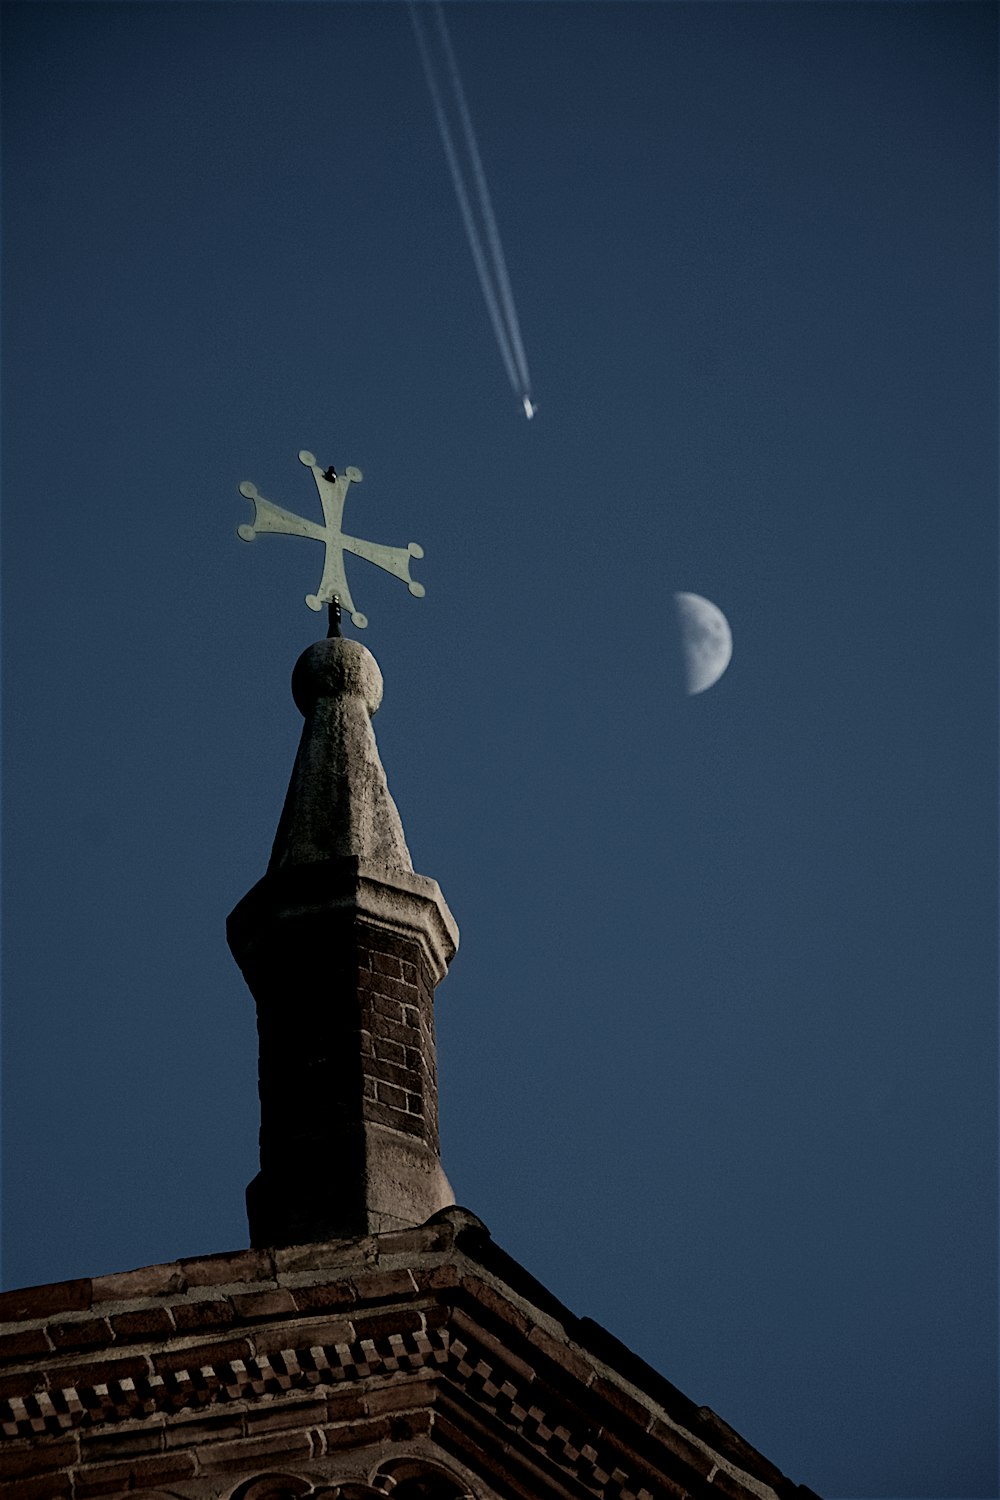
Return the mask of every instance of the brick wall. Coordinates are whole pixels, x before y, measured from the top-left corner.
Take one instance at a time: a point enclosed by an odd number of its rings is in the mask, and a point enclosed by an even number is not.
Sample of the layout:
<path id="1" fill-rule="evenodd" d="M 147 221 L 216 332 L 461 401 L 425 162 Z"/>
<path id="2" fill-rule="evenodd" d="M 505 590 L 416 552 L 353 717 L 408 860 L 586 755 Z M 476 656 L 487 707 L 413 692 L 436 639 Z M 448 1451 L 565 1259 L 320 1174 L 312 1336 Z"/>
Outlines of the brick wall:
<path id="1" fill-rule="evenodd" d="M 421 1228 L 347 1242 L 239 1252 L 4 1294 L 0 1299 L 0 1491 L 6 1500 L 118 1500 L 165 1490 L 183 1500 L 358 1500 L 377 1493 L 404 1500 L 813 1500 L 706 1408 L 697 1406 L 590 1321 L 575 1318 L 497 1247 L 474 1216 L 452 1207 Z"/>

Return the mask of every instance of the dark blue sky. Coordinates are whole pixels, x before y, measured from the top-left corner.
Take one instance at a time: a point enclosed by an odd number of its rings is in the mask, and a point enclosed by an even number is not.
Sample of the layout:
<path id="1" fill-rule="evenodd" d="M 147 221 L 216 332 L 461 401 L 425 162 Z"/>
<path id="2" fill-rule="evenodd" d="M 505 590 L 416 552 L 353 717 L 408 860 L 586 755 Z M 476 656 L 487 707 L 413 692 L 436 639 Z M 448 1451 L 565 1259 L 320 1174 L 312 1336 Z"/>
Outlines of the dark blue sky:
<path id="1" fill-rule="evenodd" d="M 225 913 L 264 870 L 300 727 L 287 684 L 295 657 L 322 629 L 301 601 L 320 581 L 317 544 L 278 536 L 240 544 L 243 478 L 287 509 L 319 514 L 299 448 L 366 473 L 347 505 L 347 528 L 374 540 L 423 543 L 424 601 L 359 561 L 349 573 L 387 689 L 375 729 L 418 870 L 439 879 L 462 930 L 462 949 L 438 1001 L 444 1159 L 459 1200 L 572 1309 L 596 1318 L 800 1481 L 831 1497 L 996 1496 L 996 9 L 990 4 L 453 4 L 447 11 L 502 230 L 540 409 L 529 425 L 508 388 L 470 261 L 405 9 L 394 4 L 6 4 L 4 474 L 6 827 L 4 1280 L 11 1285 L 96 1273 L 246 1244 L 243 1189 L 256 1167 L 254 1007 L 224 944 Z M 732 622 L 734 661 L 715 688 L 685 698 L 670 598 L 679 589 L 713 598 Z"/>

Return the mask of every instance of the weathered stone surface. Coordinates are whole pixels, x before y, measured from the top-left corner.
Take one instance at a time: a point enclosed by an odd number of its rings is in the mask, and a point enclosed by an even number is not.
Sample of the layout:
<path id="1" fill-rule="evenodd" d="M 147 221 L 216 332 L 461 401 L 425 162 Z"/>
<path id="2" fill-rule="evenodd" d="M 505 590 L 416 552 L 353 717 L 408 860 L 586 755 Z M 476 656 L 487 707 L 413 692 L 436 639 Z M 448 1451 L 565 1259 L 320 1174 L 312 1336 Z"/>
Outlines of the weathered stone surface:
<path id="1" fill-rule="evenodd" d="M 388 791 L 369 719 L 381 700 L 381 675 L 370 653 L 357 642 L 335 638 L 310 647 L 294 669 L 293 693 L 306 721 L 268 872 L 237 906 L 227 923 L 230 946 L 256 1002 L 259 1034 L 260 1171 L 246 1193 L 252 1242 L 259 1247 L 364 1236 L 421 1224 L 455 1199 L 440 1164 L 433 994 L 457 949 L 458 931 L 436 883 L 414 873 L 395 806 Z"/>
<path id="2" fill-rule="evenodd" d="M 382 699 L 383 679 L 373 655 L 359 642 L 338 637 L 315 643 L 298 660 L 292 678 L 293 696 L 306 721 L 268 868 L 275 870 L 339 856 L 354 856 L 392 871 L 413 871 L 397 809 L 388 789 L 370 722 Z"/>

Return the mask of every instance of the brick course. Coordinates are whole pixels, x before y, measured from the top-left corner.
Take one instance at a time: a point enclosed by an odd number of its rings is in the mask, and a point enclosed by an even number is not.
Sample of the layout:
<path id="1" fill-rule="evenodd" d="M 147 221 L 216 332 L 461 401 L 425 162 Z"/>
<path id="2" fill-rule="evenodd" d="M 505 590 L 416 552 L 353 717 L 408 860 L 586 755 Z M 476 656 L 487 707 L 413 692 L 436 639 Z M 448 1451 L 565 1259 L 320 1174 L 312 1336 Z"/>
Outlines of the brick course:
<path id="1" fill-rule="evenodd" d="M 483 1227 L 462 1209 L 451 1209 L 421 1228 L 351 1241 L 195 1261 L 200 1287 L 193 1293 L 176 1271 L 147 1277 L 158 1289 L 139 1304 L 133 1272 L 117 1279 L 117 1304 L 104 1281 L 101 1318 L 67 1316 L 60 1295 L 20 1296 L 21 1317 L 1 1326 L 7 1374 L 20 1398 L 0 1405 L 0 1484 L 5 1500 L 99 1500 L 192 1481 L 217 1484 L 211 1495 L 228 1495 L 239 1478 L 255 1472 L 315 1472 L 334 1485 L 358 1452 L 380 1455 L 414 1452 L 470 1477 L 462 1482 L 484 1500 L 592 1495 L 599 1500 L 648 1500 L 713 1493 L 724 1500 L 812 1500 L 705 1408 L 698 1408 L 624 1349 L 617 1369 L 617 1343 L 586 1320 L 577 1320 L 492 1245 Z M 211 1340 L 178 1332 L 179 1309 L 229 1307 L 234 1322 Z M 82 1345 L 31 1356 L 31 1335 L 57 1325 Z M 138 1344 L 144 1318 L 157 1331 Z M 115 1352 L 123 1334 L 132 1340 L 131 1351 Z M 101 1332 L 104 1348 L 81 1347 Z"/>

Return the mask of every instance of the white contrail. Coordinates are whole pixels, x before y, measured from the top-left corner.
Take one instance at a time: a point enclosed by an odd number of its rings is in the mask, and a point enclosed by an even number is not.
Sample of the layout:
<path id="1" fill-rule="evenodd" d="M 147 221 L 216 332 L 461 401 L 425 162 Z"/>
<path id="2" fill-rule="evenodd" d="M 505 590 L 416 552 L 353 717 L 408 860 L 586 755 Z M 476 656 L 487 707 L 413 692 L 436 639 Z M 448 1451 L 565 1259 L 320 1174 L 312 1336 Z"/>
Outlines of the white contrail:
<path id="1" fill-rule="evenodd" d="M 498 346 L 513 390 L 523 399 L 526 412 L 530 411 L 530 378 L 509 278 L 482 163 L 454 54 L 439 1 L 435 2 L 436 20 L 473 177 L 487 243 L 484 247 L 427 41 L 417 14 L 417 2 L 409 0 L 408 8 L 445 153 L 469 245 Z"/>
<path id="2" fill-rule="evenodd" d="M 451 82 L 463 128 L 467 150 L 472 166 L 482 214 L 493 259 L 495 273 L 507 324 L 507 329 L 522 382 L 521 395 L 530 394 L 531 383 L 514 300 L 487 182 L 458 67 L 440 0 L 436 0 L 434 7 L 437 24 L 449 70 Z"/>

